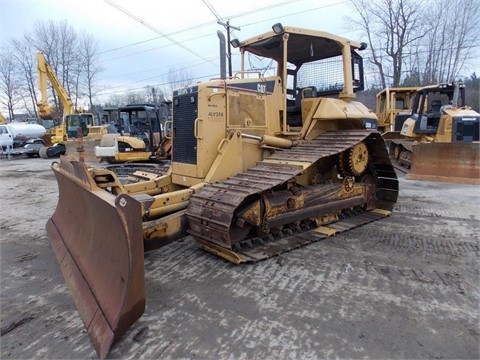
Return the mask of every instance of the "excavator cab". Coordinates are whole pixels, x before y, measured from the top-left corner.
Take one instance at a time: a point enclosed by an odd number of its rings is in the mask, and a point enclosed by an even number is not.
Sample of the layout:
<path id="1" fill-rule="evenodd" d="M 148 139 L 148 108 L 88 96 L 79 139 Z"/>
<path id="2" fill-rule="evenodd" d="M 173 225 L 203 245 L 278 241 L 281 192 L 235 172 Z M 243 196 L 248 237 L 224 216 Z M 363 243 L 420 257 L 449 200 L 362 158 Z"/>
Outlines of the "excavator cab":
<path id="1" fill-rule="evenodd" d="M 88 333 L 100 358 L 106 356 L 112 343 L 141 316 L 145 305 L 145 284 L 142 252 L 159 248 L 190 234 L 200 247 L 233 263 L 250 263 L 260 261 L 390 215 L 398 196 L 398 181 L 381 136 L 378 132 L 365 129 L 365 120 L 377 121 L 375 114 L 355 99 L 355 92 L 363 88 L 363 72 L 359 52 L 364 48 L 362 44 L 325 32 L 275 24 L 271 31 L 234 44 L 241 52 L 241 69 L 233 76 L 213 79 L 174 90 L 172 102 L 172 120 L 164 124 L 171 129 L 172 158 L 167 167 L 128 173 L 128 182 L 113 171 L 63 157 L 51 165 L 59 187 L 59 204 L 46 226 L 54 251 Z M 247 69 L 249 55 L 264 58 L 276 66 L 265 73 Z M 118 150 L 127 137 L 125 133 L 115 138 Z"/>
<path id="2" fill-rule="evenodd" d="M 82 130 L 81 131 L 83 136 L 87 136 L 89 131 L 88 130 L 92 125 L 93 127 L 95 123 L 94 119 L 94 115 L 90 113 L 82 113 L 78 114 L 71 114 L 65 116 L 65 123 L 67 136 L 70 138 L 77 138 L 78 134 L 78 129 Z"/>

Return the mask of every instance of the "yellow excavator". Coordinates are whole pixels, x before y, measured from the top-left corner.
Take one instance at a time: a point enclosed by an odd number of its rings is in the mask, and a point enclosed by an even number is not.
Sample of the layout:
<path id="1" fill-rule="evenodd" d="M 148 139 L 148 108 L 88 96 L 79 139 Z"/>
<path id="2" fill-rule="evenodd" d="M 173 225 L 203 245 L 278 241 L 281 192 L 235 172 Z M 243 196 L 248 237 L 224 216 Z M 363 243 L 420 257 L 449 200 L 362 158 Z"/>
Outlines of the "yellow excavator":
<path id="1" fill-rule="evenodd" d="M 398 180 L 380 132 L 365 129 L 365 120 L 377 121 L 376 114 L 355 99 L 355 92 L 363 89 L 363 62 L 359 53 L 366 45 L 327 32 L 287 26 L 277 23 L 267 32 L 241 42 L 233 40 L 232 45 L 241 51 L 241 70 L 230 78 L 222 70 L 220 78 L 202 82 L 176 90 L 173 95 L 172 161 L 161 172 L 136 171 L 124 175 L 63 156 L 51 166 L 58 182 L 59 196 L 57 207 L 46 226 L 53 250 L 91 340 L 100 358 L 106 357 L 112 344 L 142 315 L 145 305 L 144 251 L 155 249 L 188 235 L 192 236 L 200 247 L 233 263 L 256 262 L 383 218 L 390 215 L 398 197 Z M 246 69 L 248 56 L 262 57 L 277 66 L 270 74 Z"/>
<path id="2" fill-rule="evenodd" d="M 479 134 L 480 114 L 465 105 L 465 85 L 459 81 L 451 83 L 442 83 L 423 87 L 416 90 L 411 114 L 403 123 L 400 131 L 396 137 L 391 137 L 389 152 L 392 160 L 405 169 L 407 179 L 474 184 L 480 184 L 480 149 Z"/>
<path id="3" fill-rule="evenodd" d="M 40 118 L 44 120 L 56 120 L 56 126 L 47 128 L 47 133 L 44 139 L 45 147 L 40 149 L 39 154 L 42 158 L 50 158 L 57 157 L 66 153 L 76 153 L 77 147 L 77 141 L 71 140 L 78 136 L 99 141 L 104 134 L 108 133 L 108 126 L 96 124 L 94 114 L 85 112 L 81 109 L 76 108 L 68 93 L 59 80 L 55 72 L 44 56 L 43 52 L 39 51 L 37 55 L 38 85 L 41 95 L 41 100 L 37 105 Z M 47 83 L 48 79 L 57 94 L 62 105 L 63 111 L 63 119 L 59 121 L 59 114 L 53 110 L 48 102 Z M 92 144 L 90 153 L 94 153 Z"/>

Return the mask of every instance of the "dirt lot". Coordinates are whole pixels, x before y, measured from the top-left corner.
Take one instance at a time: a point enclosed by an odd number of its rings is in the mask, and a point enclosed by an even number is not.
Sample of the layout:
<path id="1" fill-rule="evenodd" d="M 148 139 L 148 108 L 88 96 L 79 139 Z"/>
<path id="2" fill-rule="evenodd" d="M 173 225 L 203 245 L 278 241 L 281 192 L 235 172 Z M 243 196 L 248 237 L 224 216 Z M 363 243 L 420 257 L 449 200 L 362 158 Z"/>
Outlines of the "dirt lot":
<path id="1" fill-rule="evenodd" d="M 147 306 L 144 316 L 111 348 L 110 357 L 123 359 L 177 358 L 222 359 L 401 358 L 480 359 L 480 283 L 479 278 L 480 187 L 407 180 L 400 174 L 400 197 L 392 216 L 286 254 L 252 265 L 233 265 L 201 250 L 189 237 L 149 254 L 145 259 Z M 96 356 L 65 285 L 47 238 L 45 224 L 57 204 L 57 186 L 48 159 L 0 159 L 1 224 L 1 359 L 88 359 Z"/>

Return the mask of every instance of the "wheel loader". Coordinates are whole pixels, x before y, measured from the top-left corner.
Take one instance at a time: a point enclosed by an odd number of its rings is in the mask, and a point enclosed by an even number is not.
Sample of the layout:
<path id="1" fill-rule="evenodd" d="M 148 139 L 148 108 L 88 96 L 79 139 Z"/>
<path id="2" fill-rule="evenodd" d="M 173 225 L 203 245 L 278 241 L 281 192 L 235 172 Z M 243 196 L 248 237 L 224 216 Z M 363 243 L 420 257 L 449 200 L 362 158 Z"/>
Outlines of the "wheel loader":
<path id="1" fill-rule="evenodd" d="M 380 132 L 365 129 L 365 121 L 377 121 L 375 113 L 355 100 L 355 92 L 363 89 L 363 67 L 360 53 L 366 45 L 324 32 L 275 24 L 270 31 L 241 42 L 232 39 L 232 45 L 241 51 L 241 71 L 230 77 L 225 76 L 178 89 L 173 94 L 172 158 L 169 166 L 153 173 L 144 169 L 121 176 L 113 171 L 63 157 L 51 166 L 58 182 L 59 196 L 57 208 L 47 224 L 47 231 L 62 272 L 99 358 L 106 357 L 112 344 L 143 314 L 145 303 L 144 252 L 158 248 L 187 235 L 191 236 L 201 248 L 233 263 L 253 263 L 389 216 L 397 200 L 398 180 Z M 264 58 L 275 64 L 275 68 L 264 73 L 247 69 L 249 55 Z"/>
<path id="2" fill-rule="evenodd" d="M 472 184 L 480 184 L 480 149 L 479 134 L 480 114 L 465 105 L 465 85 L 460 82 L 452 82 L 427 86 L 417 89 L 414 100 L 411 114 L 404 122 L 400 131 L 397 135 L 390 138 L 389 152 L 393 162 L 397 163 L 405 169 L 407 179 L 411 179 Z"/>

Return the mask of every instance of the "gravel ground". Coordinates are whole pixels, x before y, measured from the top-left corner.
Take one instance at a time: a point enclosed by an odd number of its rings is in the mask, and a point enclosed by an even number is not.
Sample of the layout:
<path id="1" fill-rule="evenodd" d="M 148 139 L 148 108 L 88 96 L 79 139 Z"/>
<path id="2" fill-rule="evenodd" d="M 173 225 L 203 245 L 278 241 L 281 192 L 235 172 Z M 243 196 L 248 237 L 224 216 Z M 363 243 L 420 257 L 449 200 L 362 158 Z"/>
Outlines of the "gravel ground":
<path id="1" fill-rule="evenodd" d="M 392 216 L 256 264 L 234 265 L 203 251 L 188 237 L 149 254 L 145 257 L 147 306 L 144 314 L 111 349 L 109 358 L 128 359 L 168 358 L 173 359 L 300 359 L 319 358 L 418 359 L 480 359 L 480 279 L 479 275 L 480 187 L 476 186 L 406 180 L 399 172 L 400 196 Z M 1 220 L 0 225 L 1 307 L 1 359 L 91 359 L 96 355 L 64 282 L 47 237 L 45 225 L 55 208 L 58 195 L 56 181 L 50 168 L 51 160 L 16 158 L 10 160 L 0 159 Z"/>

